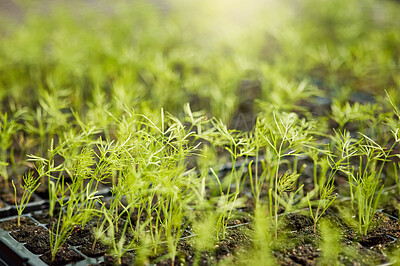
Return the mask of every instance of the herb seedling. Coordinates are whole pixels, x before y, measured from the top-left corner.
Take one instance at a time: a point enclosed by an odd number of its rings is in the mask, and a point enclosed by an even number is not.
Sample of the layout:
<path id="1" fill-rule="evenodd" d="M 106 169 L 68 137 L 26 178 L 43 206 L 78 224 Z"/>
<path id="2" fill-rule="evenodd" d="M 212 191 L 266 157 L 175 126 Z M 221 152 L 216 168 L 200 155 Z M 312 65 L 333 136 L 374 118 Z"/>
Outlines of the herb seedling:
<path id="1" fill-rule="evenodd" d="M 17 189 L 14 184 L 13 180 L 12 179 L 12 184 L 14 188 L 15 201 L 15 205 L 17 210 L 18 215 L 17 222 L 19 228 L 21 224 L 20 221 L 21 216 L 29 201 L 34 191 L 39 187 L 40 183 L 37 181 L 41 178 L 39 177 L 34 177 L 32 171 L 29 172 L 23 176 L 23 184 L 20 184 L 21 188 L 23 192 L 22 196 L 18 205 L 17 194 Z"/>
<path id="2" fill-rule="evenodd" d="M 333 203 L 336 198 L 337 195 L 334 195 L 333 193 L 335 189 L 334 184 L 334 174 L 331 174 L 328 179 L 326 183 L 323 183 L 318 191 L 319 191 L 319 199 L 317 203 L 317 208 L 314 214 L 313 209 L 311 203 L 310 197 L 308 195 L 308 200 L 310 212 L 312 218 L 314 222 L 313 232 L 316 233 L 316 226 L 319 220 L 325 212 L 329 206 Z"/>
<path id="3" fill-rule="evenodd" d="M 217 136 L 218 140 L 229 153 L 231 157 L 232 167 L 230 174 L 226 178 L 228 178 L 226 195 L 222 190 L 221 184 L 217 175 L 213 172 L 213 173 L 220 185 L 221 197 L 219 204 L 222 209 L 221 214 L 217 222 L 217 239 L 220 229 L 222 229 L 222 237 L 225 238 L 227 224 L 231 217 L 232 212 L 235 206 L 239 206 L 237 200 L 243 184 L 242 178 L 244 165 L 238 170 L 236 168 L 236 163 L 238 158 L 243 157 L 247 158 L 247 156 L 254 150 L 250 145 L 249 139 L 241 135 L 238 135 L 233 131 L 228 130 L 221 120 L 214 120 L 212 122 L 216 130 L 218 131 Z M 235 181 L 235 192 L 231 194 L 232 181 Z"/>
<path id="4" fill-rule="evenodd" d="M 76 225 L 80 225 L 84 226 L 86 222 L 97 214 L 97 210 L 91 207 L 93 206 L 93 202 L 97 201 L 100 197 L 96 195 L 97 191 L 91 192 L 91 188 L 88 184 L 85 190 L 78 193 L 74 192 L 70 185 L 68 185 L 69 189 L 60 189 L 60 197 L 57 199 L 60 206 L 63 211 L 60 211 L 57 221 L 49 230 L 49 237 L 52 261 L 54 261 L 57 253 L 72 232 Z M 66 193 L 68 190 L 70 193 L 69 199 L 65 201 Z M 61 187 L 64 188 L 64 182 L 61 182 Z"/>
<path id="5" fill-rule="evenodd" d="M 11 147 L 12 143 L 12 137 L 20 128 L 15 119 L 9 119 L 7 113 L 2 113 L 4 114 L 0 114 L 0 174 L 3 178 L 5 188 L 8 192 L 9 188 L 9 178 L 7 169 L 8 163 L 8 152 L 7 150 Z"/>
<path id="6" fill-rule="evenodd" d="M 355 188 L 352 197 L 356 198 L 358 209 L 359 229 L 360 233 L 366 235 L 375 213 L 383 187 L 383 185 L 379 186 L 381 182 L 381 173 L 391 151 L 396 143 L 396 141 L 387 152 L 378 144 L 367 136 L 363 135 L 363 143 L 360 143 L 359 148 L 360 151 L 358 173 L 355 175 L 353 170 L 350 174 L 352 181 L 349 185 Z M 381 161 L 381 165 L 379 171 L 376 170 L 378 161 Z"/>
<path id="7" fill-rule="evenodd" d="M 275 238 L 277 238 L 278 224 L 278 219 L 279 197 L 285 192 L 293 190 L 299 174 L 295 172 L 291 173 L 285 173 L 281 177 L 279 171 L 281 162 L 283 158 L 292 155 L 299 155 L 304 146 L 308 144 L 311 141 L 312 137 L 308 135 L 307 129 L 310 129 L 310 125 L 305 122 L 298 119 L 296 114 L 293 113 L 289 114 L 281 114 L 279 121 L 275 112 L 273 113 L 274 123 L 274 128 L 269 131 L 269 134 L 264 136 L 265 139 L 274 153 L 276 162 L 274 172 L 275 176 L 271 179 L 269 192 L 270 212 L 272 223 L 275 229 Z M 301 188 L 301 187 L 295 192 L 297 193 Z"/>

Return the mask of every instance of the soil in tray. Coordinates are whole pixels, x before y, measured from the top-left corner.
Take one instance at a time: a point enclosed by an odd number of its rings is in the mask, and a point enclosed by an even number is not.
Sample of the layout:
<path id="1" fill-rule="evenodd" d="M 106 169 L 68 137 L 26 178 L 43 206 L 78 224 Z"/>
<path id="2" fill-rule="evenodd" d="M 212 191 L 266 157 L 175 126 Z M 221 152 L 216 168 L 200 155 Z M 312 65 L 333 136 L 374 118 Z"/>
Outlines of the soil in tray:
<path id="1" fill-rule="evenodd" d="M 104 255 L 109 248 L 109 247 L 103 244 L 98 240 L 93 248 L 94 236 L 92 232 L 92 225 L 88 225 L 84 228 L 77 226 L 68 238 L 66 242 L 72 246 L 80 246 L 76 248 L 84 254 L 89 257 L 98 257 Z"/>
<path id="2" fill-rule="evenodd" d="M 100 265 L 105 266 L 112 266 L 116 265 L 127 266 L 132 265 L 134 261 L 134 254 L 130 253 L 126 253 L 121 259 L 121 263 L 118 263 L 118 262 L 114 256 L 108 255 L 104 256 L 104 262 L 100 263 Z"/>
<path id="3" fill-rule="evenodd" d="M 93 224 L 96 224 L 97 219 L 93 219 L 83 228 L 77 224 L 71 234 L 67 239 L 67 243 L 72 246 L 74 246 L 81 252 L 89 257 L 98 257 L 104 255 L 109 248 L 109 247 L 103 244 L 98 240 L 93 249 L 94 236 L 92 232 Z M 39 221 L 47 227 L 51 224 L 56 221 L 56 218 L 51 218 L 46 210 L 45 211 L 35 212 L 33 215 L 34 218 Z M 123 228 L 123 224 L 121 222 L 120 227 Z M 58 218 L 58 215 L 53 216 Z"/>
<path id="4" fill-rule="evenodd" d="M 361 236 L 342 222 L 336 210 L 332 208 L 327 213 L 326 217 L 338 226 L 342 236 L 340 242 L 342 250 L 338 258 L 341 263 L 346 264 L 360 263 L 360 265 L 372 265 L 376 263 L 384 263 L 388 262 L 385 252 L 394 248 L 396 238 L 400 236 L 400 232 L 397 221 L 381 213 L 376 214 L 373 229 L 365 236 Z M 319 247 L 321 239 L 318 229 L 316 234 L 313 233 L 313 221 L 309 216 L 300 214 L 289 214 L 282 219 L 282 227 L 279 231 L 277 240 L 272 239 L 272 246 L 273 253 L 279 265 L 318 265 L 321 254 Z M 190 237 L 183 239 L 179 242 L 174 265 L 187 264 L 193 264 L 196 260 L 202 265 L 212 265 L 222 261 L 232 263 L 254 247 L 251 236 L 252 229 L 252 223 L 245 223 L 240 219 L 233 219 L 229 226 L 237 226 L 227 230 L 227 237 L 215 243 L 214 249 L 197 253 L 194 243 L 194 238 Z M 22 226 L 10 233 L 19 242 L 25 243 L 25 247 L 35 253 L 42 253 L 41 259 L 51 265 L 48 238 L 49 231 L 43 227 L 39 227 L 27 217 L 22 217 Z M 88 251 L 88 256 L 97 256 L 104 255 L 108 248 L 98 243 L 92 252 L 93 236 L 89 224 L 87 228 L 76 227 L 68 240 L 68 244 L 77 247 L 79 251 Z M 64 246 L 56 257 L 57 263 L 62 264 L 68 263 L 82 259 L 80 255 Z M 156 256 L 149 258 L 149 262 L 158 265 L 171 265 L 171 259 L 162 257 L 168 253 L 165 245 L 160 245 L 160 250 L 165 250 Z M 127 253 L 122 260 L 123 265 L 132 264 L 133 254 Z M 5 228 L 13 230 L 16 220 L 8 220 L 1 224 Z M 115 259 L 111 256 L 106 255 L 104 265 L 114 265 Z"/>
<path id="5" fill-rule="evenodd" d="M 37 211 L 32 213 L 32 217 L 38 221 L 42 224 L 47 225 L 45 226 L 49 228 L 53 223 L 56 223 L 59 216 L 60 209 L 59 208 L 55 208 L 55 209 L 53 212 L 53 217 L 51 217 L 48 210 Z"/>
<path id="6" fill-rule="evenodd" d="M 54 261 L 51 261 L 51 253 L 47 252 L 40 257 L 43 261 L 49 265 L 64 265 L 70 263 L 77 262 L 84 259 L 84 257 L 75 251 L 71 249 L 66 246 L 64 246 L 60 248 L 60 249 L 57 253 Z"/>
<path id="7" fill-rule="evenodd" d="M 0 222 L 0 228 L 1 228 L 5 231 L 7 231 L 20 230 L 22 226 L 23 227 L 28 226 L 37 226 L 37 223 L 28 217 L 24 216 L 22 216 L 20 221 L 21 223 L 21 227 L 18 228 L 17 219 L 13 219 L 7 220 Z"/>
<path id="8" fill-rule="evenodd" d="M 400 236 L 397 221 L 390 218 L 378 212 L 375 216 L 373 229 L 365 236 L 361 236 L 355 231 L 345 225 L 336 212 L 330 210 L 327 214 L 327 218 L 340 229 L 341 235 L 340 244 L 341 250 L 337 259 L 341 264 L 348 265 L 372 265 L 386 263 L 389 261 L 386 256 L 395 246 L 398 241 L 396 237 Z M 279 265 L 318 265 L 321 263 L 320 259 L 321 255 L 320 244 L 322 240 L 319 230 L 314 234 L 313 229 L 312 220 L 307 216 L 299 214 L 285 216 L 285 230 L 280 232 L 280 236 L 275 244 L 281 241 L 284 246 L 275 245 L 273 253 L 277 259 Z"/>
<path id="9" fill-rule="evenodd" d="M 10 232 L 10 236 L 20 243 L 24 243 L 25 248 L 37 255 L 41 255 L 40 258 L 46 263 L 50 265 L 62 265 L 82 260 L 85 258 L 75 251 L 70 249 L 68 245 L 63 245 L 57 253 L 54 261 L 51 261 L 51 253 L 49 239 L 49 231 L 45 228 L 37 225 L 31 220 L 33 222 L 26 222 L 31 219 L 24 217 L 23 222 L 24 221 L 18 229 L 15 229 Z M 16 222 L 11 220 L 9 221 Z M 7 228 L 11 228 L 10 226 Z"/>

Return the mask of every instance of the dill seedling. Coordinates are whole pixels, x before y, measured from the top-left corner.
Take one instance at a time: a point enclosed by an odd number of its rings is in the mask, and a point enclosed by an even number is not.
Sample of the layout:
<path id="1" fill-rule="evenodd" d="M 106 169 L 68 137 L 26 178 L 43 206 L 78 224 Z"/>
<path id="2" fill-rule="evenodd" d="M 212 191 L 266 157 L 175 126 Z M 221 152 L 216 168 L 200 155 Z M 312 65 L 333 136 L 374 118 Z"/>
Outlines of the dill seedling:
<path id="1" fill-rule="evenodd" d="M 360 153 L 359 158 L 359 165 L 357 173 L 353 171 L 349 173 L 352 179 L 350 185 L 354 188 L 352 196 L 356 200 L 358 208 L 359 229 L 360 233 L 366 235 L 375 213 L 383 187 L 381 177 L 382 170 L 396 142 L 392 145 L 388 151 L 386 151 L 378 144 L 370 138 L 360 133 L 363 137 L 362 141 L 359 145 L 359 149 Z M 379 171 L 377 168 L 377 164 L 380 160 L 381 164 Z"/>
<path id="2" fill-rule="evenodd" d="M 331 174 L 326 183 L 322 184 L 322 185 L 318 191 L 319 193 L 319 198 L 317 202 L 317 208 L 314 214 L 313 209 L 311 203 L 310 197 L 308 197 L 309 208 L 311 216 L 314 222 L 313 232 L 316 233 L 316 226 L 319 220 L 325 212 L 329 206 L 333 203 L 336 198 L 337 195 L 334 195 L 333 193 L 335 189 L 334 184 L 334 175 Z"/>
<path id="3" fill-rule="evenodd" d="M 311 216 L 314 222 L 313 232 L 316 233 L 316 228 L 318 221 L 329 207 L 333 203 L 338 194 L 334 194 L 335 188 L 334 184 L 335 182 L 335 176 L 338 171 L 347 172 L 349 171 L 350 159 L 356 153 L 355 146 L 345 132 L 342 134 L 339 130 L 333 138 L 335 146 L 340 152 L 340 156 L 335 156 L 330 150 L 330 145 L 328 145 L 328 149 L 325 151 L 326 155 L 326 160 L 320 162 L 321 169 L 326 169 L 325 171 L 321 171 L 320 177 L 318 181 L 315 185 L 317 188 L 317 195 L 319 196 L 314 205 L 317 205 L 317 209 L 313 212 L 312 203 L 310 197 L 311 193 L 308 194 L 307 199 Z M 327 169 L 330 169 L 328 177 L 326 177 Z"/>
<path id="4" fill-rule="evenodd" d="M 254 248 L 246 253 L 243 258 L 240 259 L 240 265 L 277 265 L 277 262 L 274 257 L 271 250 L 271 243 L 272 239 L 271 228 L 271 221 L 267 214 L 268 210 L 267 206 L 260 205 L 259 207 L 255 209 L 254 220 L 254 228 L 253 235 L 254 243 L 253 241 Z"/>
<path id="5" fill-rule="evenodd" d="M 35 163 L 34 167 L 38 174 L 40 179 L 41 183 L 45 183 L 47 179 L 48 186 L 49 200 L 49 207 L 50 205 L 49 212 L 50 216 L 53 217 L 54 208 L 56 204 L 57 198 L 57 193 L 59 188 L 59 184 L 61 177 L 61 175 L 64 169 L 64 164 L 60 163 L 59 165 L 55 166 L 55 161 L 54 159 L 59 149 L 63 146 L 60 146 L 54 149 L 53 146 L 53 140 L 50 146 L 49 154 L 50 153 L 49 159 L 48 159 L 31 154 L 27 156 L 29 161 L 31 161 Z M 54 176 L 54 175 L 58 173 L 58 176 Z M 52 181 L 56 179 L 56 182 Z"/>
<path id="6" fill-rule="evenodd" d="M 279 171 L 281 163 L 285 157 L 292 156 L 299 156 L 303 149 L 313 138 L 309 135 L 312 125 L 307 123 L 305 120 L 299 120 L 296 114 L 292 113 L 281 113 L 277 118 L 277 114 L 274 111 L 273 116 L 273 126 L 263 138 L 269 143 L 269 148 L 273 151 L 274 157 L 274 176 L 270 181 L 269 198 L 270 212 L 272 223 L 275 229 L 275 238 L 277 238 L 278 224 L 278 219 L 279 197 L 285 192 L 292 190 L 299 175 L 295 172 L 281 175 Z M 295 193 L 296 193 L 302 188 L 300 187 Z"/>
<path id="7" fill-rule="evenodd" d="M 219 183 L 220 187 L 221 197 L 218 205 L 222 208 L 220 216 L 217 221 L 217 238 L 222 229 L 222 238 L 225 238 L 226 232 L 226 228 L 231 217 L 233 209 L 240 205 L 240 202 L 237 202 L 242 186 L 244 182 L 243 177 L 243 173 L 244 165 L 238 169 L 236 167 L 237 158 L 243 157 L 247 158 L 252 152 L 254 148 L 250 146 L 250 142 L 248 138 L 241 134 L 239 134 L 233 130 L 228 130 L 221 120 L 213 119 L 212 123 L 217 132 L 213 141 L 214 145 L 222 145 L 229 153 L 231 158 L 232 168 L 230 174 L 224 178 L 228 179 L 226 183 L 227 190 L 224 194 L 219 178 L 213 170 L 213 174 Z M 231 189 L 234 180 L 235 190 L 231 195 Z"/>
<path id="8" fill-rule="evenodd" d="M 96 196 L 97 191 L 91 192 L 92 188 L 88 184 L 84 190 L 77 193 L 74 190 L 73 185 L 67 185 L 69 189 L 64 189 L 64 182 L 61 182 L 61 188 L 59 191 L 60 195 L 57 199 L 61 209 L 57 220 L 49 230 L 49 236 L 51 256 L 53 262 L 58 251 L 63 245 L 77 224 L 84 227 L 86 222 L 92 218 L 97 214 L 97 210 L 94 207 L 94 203 L 97 202 L 100 196 Z M 71 192 L 66 202 L 65 200 L 67 191 Z"/>
<path id="9" fill-rule="evenodd" d="M 3 178 L 5 188 L 8 192 L 9 188 L 9 177 L 7 169 L 9 156 L 7 150 L 11 147 L 12 143 L 12 139 L 15 133 L 20 129 L 20 126 L 13 117 L 13 119 L 9 119 L 7 112 L 0 114 L 0 174 Z M 20 114 L 15 114 L 14 116 L 18 117 Z"/>
<path id="10" fill-rule="evenodd" d="M 17 222 L 18 228 L 20 225 L 20 220 L 21 216 L 29 201 L 34 191 L 39 187 L 40 183 L 37 181 L 41 178 L 39 177 L 35 178 L 32 171 L 29 172 L 23 176 L 23 184 L 19 184 L 23 192 L 22 196 L 18 205 L 17 194 L 17 190 L 14 184 L 13 180 L 12 179 L 12 184 L 14 188 L 15 201 L 15 205 L 17 210 L 18 215 Z"/>

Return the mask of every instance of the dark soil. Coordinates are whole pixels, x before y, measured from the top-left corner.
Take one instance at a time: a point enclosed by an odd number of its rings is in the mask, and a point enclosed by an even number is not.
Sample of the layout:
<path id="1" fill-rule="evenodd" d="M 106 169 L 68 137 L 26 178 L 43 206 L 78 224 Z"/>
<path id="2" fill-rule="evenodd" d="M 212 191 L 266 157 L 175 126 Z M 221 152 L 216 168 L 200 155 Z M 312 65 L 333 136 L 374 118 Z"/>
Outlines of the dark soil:
<path id="1" fill-rule="evenodd" d="M 110 255 L 105 255 L 104 258 L 104 262 L 100 263 L 100 265 L 105 266 L 112 266 L 116 265 L 127 266 L 132 265 L 134 261 L 134 257 L 133 254 L 127 253 L 126 255 L 121 258 L 121 262 L 118 262 L 116 258 Z"/>
<path id="2" fill-rule="evenodd" d="M 35 226 L 38 224 L 31 219 L 25 216 L 23 218 L 22 216 L 20 221 L 21 223 L 21 227 L 18 227 L 17 220 L 18 219 L 5 220 L 7 221 L 0 222 L 0 228 L 1 228 L 5 231 L 9 231 L 18 230 L 25 226 Z"/>
<path id="3" fill-rule="evenodd" d="M 72 246 L 79 246 L 85 244 L 85 243 L 93 240 L 93 236 L 91 232 L 91 227 L 89 226 L 85 226 L 87 227 L 83 228 L 80 226 L 75 226 L 75 227 L 70 236 L 68 237 L 67 242 L 69 244 Z"/>
<path id="4" fill-rule="evenodd" d="M 109 247 L 97 241 L 93 250 L 93 241 L 90 241 L 77 248 L 79 251 L 89 257 L 98 257 L 104 255 L 109 249 Z"/>
<path id="5" fill-rule="evenodd" d="M 54 209 L 53 217 L 51 217 L 48 210 L 38 211 L 33 213 L 32 216 L 35 219 L 41 223 L 46 225 L 51 224 L 58 219 L 59 211 L 61 210 L 57 209 L 55 211 Z"/>
<path id="6" fill-rule="evenodd" d="M 98 257 L 104 255 L 109 249 L 109 247 L 101 243 L 100 240 L 96 242 L 95 246 L 93 248 L 94 239 L 95 241 L 92 231 L 92 226 L 88 224 L 85 228 L 77 227 L 75 229 L 69 237 L 68 236 L 67 242 L 72 246 L 80 246 L 76 248 L 84 254 L 89 257 Z"/>
<path id="7" fill-rule="evenodd" d="M 31 236 L 30 234 L 30 239 L 25 245 L 25 247 L 33 253 L 38 255 L 50 251 L 49 232 L 49 231 L 42 227 L 36 227 L 35 229 L 31 230 L 30 229 Z"/>
<path id="8" fill-rule="evenodd" d="M 386 263 L 389 261 L 386 254 L 397 247 L 400 230 L 397 218 L 390 215 L 397 213 L 397 209 L 389 206 L 384 209 L 391 214 L 377 213 L 370 231 L 366 236 L 360 236 L 356 229 L 348 226 L 342 219 L 337 208 L 334 206 L 329 208 L 325 215 L 342 233 L 341 242 L 343 248 L 338 258 L 340 262 L 346 265 L 369 265 Z M 216 241 L 212 250 L 197 252 L 190 231 L 185 232 L 184 237 L 178 244 L 174 265 L 189 264 L 212 265 L 222 262 L 234 263 L 237 259 L 246 255 L 253 247 L 253 243 L 251 235 L 252 219 L 251 211 L 252 207 L 249 200 L 249 207 L 245 206 L 239 211 L 235 213 L 233 218 L 229 221 L 226 239 Z M 307 212 L 301 213 L 290 213 L 283 217 L 277 240 L 273 240 L 271 247 L 279 265 L 319 265 L 319 260 L 321 253 L 319 246 L 321 239 L 319 229 L 314 235 L 313 228 L 313 221 Z M 25 244 L 26 248 L 36 254 L 42 254 L 41 259 L 52 266 L 82 260 L 82 256 L 65 246 L 57 253 L 56 262 L 50 262 L 49 233 L 45 227 L 37 226 L 36 222 L 25 215 L 21 220 L 22 226 L 17 228 L 16 219 L 1 222 L 0 227 L 7 231 L 11 231 L 10 235 L 20 242 Z M 109 248 L 98 241 L 92 251 L 93 239 L 92 228 L 94 220 L 84 228 L 77 226 L 68 238 L 67 243 L 89 257 L 96 257 L 105 255 L 103 265 L 114 265 L 116 262 L 114 257 L 106 254 Z M 149 262 L 158 265 L 171 265 L 171 258 L 163 258 L 167 253 L 167 247 L 160 245 L 161 254 L 150 258 Z M 50 222 L 48 213 L 40 211 L 31 215 L 44 225 Z M 130 265 L 134 260 L 134 254 L 127 253 L 122 259 L 121 265 Z M 125 223 L 123 219 L 120 219 L 120 233 Z"/>
<path id="9" fill-rule="evenodd" d="M 310 244 L 304 244 L 303 246 L 299 246 L 290 250 L 288 250 L 286 254 L 282 258 L 281 265 L 314 265 L 319 255 L 319 253 L 318 249 L 314 246 Z M 279 255 L 278 258 L 279 260 Z"/>
<path id="10" fill-rule="evenodd" d="M 32 224 L 25 223 L 17 230 L 11 231 L 10 235 L 19 242 L 24 243 L 26 248 L 34 254 L 40 255 L 43 254 L 40 258 L 45 262 L 50 265 L 63 265 L 69 263 L 76 262 L 85 258 L 75 251 L 71 249 L 66 245 L 62 246 L 58 252 L 57 252 L 55 260 L 51 262 L 51 252 L 49 242 L 49 232 L 46 228 L 39 226 L 32 225 Z"/>
<path id="11" fill-rule="evenodd" d="M 360 236 L 358 232 L 348 227 L 331 208 L 327 215 L 329 220 L 338 227 L 342 233 L 341 241 L 342 247 L 338 258 L 340 262 L 346 265 L 372 265 L 386 263 L 388 262 L 387 253 L 394 248 L 400 235 L 398 221 L 390 218 L 381 213 L 376 214 L 374 220 L 374 228 L 365 236 Z M 313 233 L 313 223 L 310 217 L 298 214 L 290 214 L 285 217 L 284 225 L 285 229 L 279 233 L 285 237 L 282 243 L 285 243 L 286 247 L 274 246 L 274 254 L 280 265 L 319 265 L 319 260 L 320 252 L 319 245 L 321 238 L 318 230 L 316 234 Z"/>
<path id="12" fill-rule="evenodd" d="M 70 263 L 77 262 L 84 259 L 84 257 L 75 251 L 67 247 L 61 247 L 59 251 L 57 253 L 53 262 L 51 259 L 51 253 L 47 252 L 41 256 L 40 257 L 41 261 L 42 260 L 49 265 L 64 265 Z"/>

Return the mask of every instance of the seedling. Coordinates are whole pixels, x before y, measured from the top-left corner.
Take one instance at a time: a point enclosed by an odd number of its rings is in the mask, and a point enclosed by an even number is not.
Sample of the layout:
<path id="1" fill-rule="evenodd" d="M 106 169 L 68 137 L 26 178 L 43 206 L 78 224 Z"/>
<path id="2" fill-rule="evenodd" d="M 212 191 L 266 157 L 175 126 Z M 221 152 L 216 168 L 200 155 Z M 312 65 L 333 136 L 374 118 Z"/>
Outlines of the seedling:
<path id="1" fill-rule="evenodd" d="M 219 205 L 222 209 L 221 214 L 217 222 L 217 237 L 218 239 L 219 229 L 222 228 L 222 238 L 225 238 L 227 224 L 231 217 L 232 212 L 234 208 L 239 205 L 237 201 L 243 183 L 242 178 L 244 165 L 238 171 L 236 168 L 236 163 L 238 158 L 243 157 L 247 158 L 247 157 L 253 150 L 248 139 L 240 135 L 236 135 L 234 131 L 228 130 L 221 120 L 214 120 L 212 122 L 219 134 L 216 136 L 220 137 L 215 143 L 220 142 L 230 155 L 232 164 L 231 174 L 227 176 L 227 189 L 225 194 L 217 174 L 212 170 L 214 175 L 219 183 L 221 194 Z M 235 184 L 235 191 L 231 196 L 231 187 L 234 180 Z"/>
<path id="2" fill-rule="evenodd" d="M 20 128 L 17 122 L 13 119 L 9 119 L 7 113 L 2 113 L 0 116 L 0 174 L 3 178 L 5 188 L 8 192 L 9 188 L 9 178 L 7 169 L 8 163 L 8 158 L 9 158 L 7 150 L 11 147 L 12 143 L 12 138 Z M 17 117 L 20 114 L 16 114 Z"/>
<path id="3" fill-rule="evenodd" d="M 39 187 L 40 183 L 37 181 L 41 178 L 39 177 L 34 177 L 33 172 L 31 171 L 29 172 L 23 176 L 23 184 L 20 184 L 22 191 L 23 189 L 23 193 L 22 195 L 19 203 L 18 204 L 17 195 L 17 189 L 12 179 L 12 183 L 14 190 L 15 200 L 14 200 L 18 215 L 17 222 L 19 228 L 21 224 L 20 221 L 21 216 L 29 201 L 34 191 Z"/>
<path id="4" fill-rule="evenodd" d="M 378 144 L 370 138 L 362 134 L 364 142 L 359 144 L 360 155 L 359 158 L 359 165 L 357 174 L 354 173 L 354 168 L 349 174 L 352 179 L 350 185 L 356 189 L 351 191 L 352 195 L 352 199 L 356 199 L 358 207 L 359 230 L 361 234 L 366 235 L 375 213 L 383 187 L 381 184 L 381 174 L 384 166 L 396 142 L 392 145 L 388 151 L 386 151 Z M 382 161 L 379 170 L 377 170 L 377 161 Z"/>
<path id="5" fill-rule="evenodd" d="M 285 192 L 292 191 L 299 175 L 295 172 L 290 173 L 286 173 L 281 176 L 279 171 L 281 162 L 283 158 L 292 155 L 299 155 L 306 144 L 311 141 L 312 137 L 308 135 L 308 133 L 306 129 L 310 127 L 305 121 L 300 121 L 294 113 L 288 114 L 284 114 L 278 119 L 276 113 L 273 113 L 274 123 L 274 128 L 267 133 L 264 137 L 267 142 L 274 153 L 276 159 L 272 162 L 275 168 L 273 172 L 275 176 L 270 181 L 269 197 L 270 213 L 274 228 L 275 228 L 275 238 L 277 238 L 278 224 L 278 219 L 279 197 Z M 297 192 L 302 188 L 298 188 Z"/>
<path id="6" fill-rule="evenodd" d="M 317 205 L 318 206 L 314 214 L 313 209 L 311 203 L 310 197 L 308 197 L 308 200 L 310 212 L 311 216 L 314 221 L 314 225 L 313 229 L 314 235 L 316 232 L 316 226 L 319 220 L 325 212 L 329 206 L 333 203 L 336 198 L 337 195 L 333 193 L 335 189 L 334 184 L 334 174 L 331 174 L 328 179 L 326 183 L 323 183 L 319 190 L 319 199 Z"/>
<path id="7" fill-rule="evenodd" d="M 60 189 L 61 194 L 57 200 L 62 210 L 59 214 L 57 220 L 49 230 L 49 236 L 51 252 L 51 258 L 53 262 L 58 251 L 64 244 L 68 237 L 72 232 L 76 225 L 80 225 L 84 226 L 86 222 L 96 215 L 97 211 L 93 207 L 93 203 L 99 199 L 99 196 L 95 196 L 97 192 L 90 192 L 92 188 L 88 184 L 85 190 L 78 193 L 76 193 L 72 187 L 68 185 L 68 191 L 70 192 L 69 198 L 65 203 L 65 193 L 67 189 Z M 64 182 L 61 182 L 61 187 L 64 188 Z"/>

